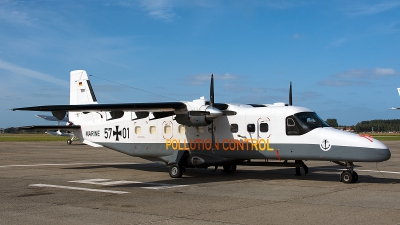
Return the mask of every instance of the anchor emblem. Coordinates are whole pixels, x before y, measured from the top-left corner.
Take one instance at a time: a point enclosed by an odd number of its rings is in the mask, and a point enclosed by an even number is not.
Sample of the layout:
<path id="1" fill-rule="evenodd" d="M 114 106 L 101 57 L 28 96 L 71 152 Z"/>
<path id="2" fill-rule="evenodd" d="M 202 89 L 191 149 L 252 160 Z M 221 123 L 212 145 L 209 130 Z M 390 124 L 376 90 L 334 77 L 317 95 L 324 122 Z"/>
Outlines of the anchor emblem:
<path id="1" fill-rule="evenodd" d="M 328 140 L 324 139 L 320 145 L 320 146 L 323 151 L 327 151 L 330 150 L 331 146 L 331 145 Z"/>

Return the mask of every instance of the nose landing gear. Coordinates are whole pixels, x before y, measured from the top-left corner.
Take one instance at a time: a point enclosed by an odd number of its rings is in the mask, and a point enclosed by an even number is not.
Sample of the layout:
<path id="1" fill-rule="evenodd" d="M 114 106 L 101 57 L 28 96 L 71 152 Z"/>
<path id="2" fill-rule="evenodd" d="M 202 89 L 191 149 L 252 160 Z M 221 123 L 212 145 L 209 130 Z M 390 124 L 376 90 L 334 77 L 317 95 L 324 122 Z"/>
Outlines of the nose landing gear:
<path id="1" fill-rule="evenodd" d="M 353 170 L 354 166 L 353 162 L 340 162 L 337 161 L 333 162 L 339 165 L 344 166 L 345 166 L 347 170 L 342 172 L 340 176 L 340 181 L 344 183 L 356 183 L 358 180 L 358 174 Z"/>

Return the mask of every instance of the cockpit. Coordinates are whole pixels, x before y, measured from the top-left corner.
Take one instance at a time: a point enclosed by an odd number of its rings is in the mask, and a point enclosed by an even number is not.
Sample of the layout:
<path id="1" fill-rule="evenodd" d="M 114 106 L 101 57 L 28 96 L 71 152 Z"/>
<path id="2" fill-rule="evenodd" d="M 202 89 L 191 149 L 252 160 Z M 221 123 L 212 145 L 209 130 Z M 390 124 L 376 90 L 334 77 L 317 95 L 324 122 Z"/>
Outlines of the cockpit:
<path id="1" fill-rule="evenodd" d="M 301 112 L 287 117 L 286 120 L 286 134 L 289 135 L 302 135 L 316 128 L 323 127 L 329 127 L 329 125 L 324 121 L 314 112 Z"/>

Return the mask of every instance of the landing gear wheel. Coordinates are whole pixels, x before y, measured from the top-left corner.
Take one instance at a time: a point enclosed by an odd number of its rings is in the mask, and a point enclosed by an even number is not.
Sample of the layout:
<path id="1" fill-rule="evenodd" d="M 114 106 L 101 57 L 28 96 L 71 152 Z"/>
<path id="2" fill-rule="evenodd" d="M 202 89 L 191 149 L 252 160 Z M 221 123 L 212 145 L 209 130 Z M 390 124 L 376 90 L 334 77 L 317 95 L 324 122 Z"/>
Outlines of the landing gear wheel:
<path id="1" fill-rule="evenodd" d="M 352 172 L 348 171 L 343 171 L 341 175 L 341 181 L 344 183 L 352 183 L 354 179 L 354 176 Z"/>
<path id="2" fill-rule="evenodd" d="M 356 183 L 358 180 L 358 175 L 354 170 L 353 173 L 353 178 L 352 183 Z"/>
<path id="3" fill-rule="evenodd" d="M 301 176 L 300 167 L 296 167 L 295 170 L 296 174 L 295 172 L 295 176 Z"/>
<path id="4" fill-rule="evenodd" d="M 223 172 L 232 173 L 234 173 L 235 172 L 237 167 L 236 164 L 226 164 L 228 165 L 223 165 Z"/>
<path id="5" fill-rule="evenodd" d="M 182 167 L 177 164 L 172 164 L 169 168 L 169 174 L 171 178 L 181 178 L 183 174 L 183 172 L 185 168 Z"/>
<path id="6" fill-rule="evenodd" d="M 68 145 L 71 145 L 72 141 L 71 139 L 68 139 L 67 142 Z"/>

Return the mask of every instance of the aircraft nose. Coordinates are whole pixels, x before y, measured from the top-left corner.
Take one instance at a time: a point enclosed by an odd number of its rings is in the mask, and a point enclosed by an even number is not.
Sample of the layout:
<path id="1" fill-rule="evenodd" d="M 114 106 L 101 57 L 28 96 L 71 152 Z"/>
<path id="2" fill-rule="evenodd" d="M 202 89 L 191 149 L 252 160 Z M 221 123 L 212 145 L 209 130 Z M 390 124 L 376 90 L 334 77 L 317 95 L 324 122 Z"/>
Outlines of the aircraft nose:
<path id="1" fill-rule="evenodd" d="M 391 158 L 391 153 L 389 149 L 386 145 L 381 142 L 377 140 L 375 140 L 372 147 L 371 145 L 370 148 L 363 148 L 365 149 L 359 152 L 359 155 L 362 159 L 363 157 L 365 161 L 376 162 L 380 162 L 388 160 Z"/>
<path id="2" fill-rule="evenodd" d="M 375 149 L 377 157 L 379 157 L 378 161 L 385 161 L 390 159 L 391 157 L 391 153 L 388 147 L 383 143 L 382 142 L 375 139 L 374 143 L 375 145 Z"/>
<path id="3" fill-rule="evenodd" d="M 389 149 L 387 148 L 385 149 L 377 149 L 376 152 L 377 150 L 377 155 L 381 157 L 381 161 L 385 161 L 390 159 L 391 157 L 391 153 Z"/>

